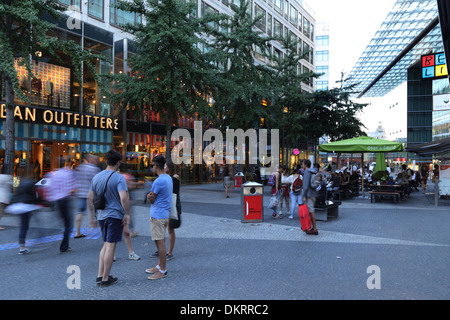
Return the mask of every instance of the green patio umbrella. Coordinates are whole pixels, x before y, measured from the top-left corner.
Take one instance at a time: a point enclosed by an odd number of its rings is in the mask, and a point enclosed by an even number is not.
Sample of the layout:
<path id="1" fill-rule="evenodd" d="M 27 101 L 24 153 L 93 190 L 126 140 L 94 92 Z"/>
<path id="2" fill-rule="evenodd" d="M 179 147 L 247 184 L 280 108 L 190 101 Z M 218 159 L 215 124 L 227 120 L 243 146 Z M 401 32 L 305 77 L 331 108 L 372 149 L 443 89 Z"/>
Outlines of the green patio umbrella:
<path id="1" fill-rule="evenodd" d="M 374 168 L 372 177 L 376 179 L 380 179 L 383 177 L 388 175 L 389 174 L 386 167 L 386 163 L 384 153 L 380 152 L 377 153 L 376 164 Z"/>
<path id="2" fill-rule="evenodd" d="M 342 140 L 325 144 L 319 145 L 319 151 L 323 152 L 344 153 L 358 153 L 397 152 L 403 151 L 403 146 L 401 143 L 379 139 L 369 137 L 365 136 L 355 138 Z"/>

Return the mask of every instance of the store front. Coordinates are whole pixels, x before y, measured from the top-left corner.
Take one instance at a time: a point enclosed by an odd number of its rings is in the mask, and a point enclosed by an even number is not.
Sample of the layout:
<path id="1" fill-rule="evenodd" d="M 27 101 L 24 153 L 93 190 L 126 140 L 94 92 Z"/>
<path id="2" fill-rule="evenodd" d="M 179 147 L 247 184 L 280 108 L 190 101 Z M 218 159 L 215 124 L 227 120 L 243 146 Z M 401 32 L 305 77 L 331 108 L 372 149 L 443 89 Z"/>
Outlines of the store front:
<path id="1" fill-rule="evenodd" d="M 60 167 L 60 158 L 69 157 L 72 167 L 78 166 L 87 153 L 98 155 L 101 161 L 105 154 L 112 148 L 113 136 L 113 131 L 117 129 L 118 121 L 112 118 L 79 113 L 25 106 L 15 106 L 15 176 L 21 176 L 25 167 L 30 164 L 36 179 L 40 178 L 47 173 Z M 4 126 L 5 122 L 4 105 L 0 105 L 0 159 L 3 164 L 5 148 Z"/>

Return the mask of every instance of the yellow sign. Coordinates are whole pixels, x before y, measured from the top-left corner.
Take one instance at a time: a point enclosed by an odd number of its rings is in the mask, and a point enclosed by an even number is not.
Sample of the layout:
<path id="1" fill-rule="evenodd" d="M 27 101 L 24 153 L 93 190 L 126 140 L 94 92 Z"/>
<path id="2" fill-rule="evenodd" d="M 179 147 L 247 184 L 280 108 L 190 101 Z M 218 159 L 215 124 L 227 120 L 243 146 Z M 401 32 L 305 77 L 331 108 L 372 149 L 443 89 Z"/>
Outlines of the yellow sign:
<path id="1" fill-rule="evenodd" d="M 17 106 L 14 109 L 14 118 L 17 120 L 42 123 L 90 128 L 112 130 L 118 130 L 118 119 L 114 119 L 110 117 L 62 111 L 51 109 L 39 109 L 31 107 Z M 6 108 L 4 103 L 0 107 L 0 119 L 6 119 Z"/>

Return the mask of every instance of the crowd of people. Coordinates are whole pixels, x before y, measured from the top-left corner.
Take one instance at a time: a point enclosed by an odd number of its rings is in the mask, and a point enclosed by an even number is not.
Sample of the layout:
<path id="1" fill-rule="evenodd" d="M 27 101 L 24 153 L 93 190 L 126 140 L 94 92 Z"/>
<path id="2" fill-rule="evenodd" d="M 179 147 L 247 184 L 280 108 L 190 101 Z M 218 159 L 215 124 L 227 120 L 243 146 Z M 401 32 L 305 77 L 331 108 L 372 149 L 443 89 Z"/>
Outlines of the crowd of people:
<path id="1" fill-rule="evenodd" d="M 318 233 L 316 226 L 315 211 L 315 207 L 316 203 L 323 203 L 329 199 L 332 191 L 340 190 L 345 187 L 350 192 L 357 194 L 361 186 L 362 177 L 361 171 L 354 166 L 350 172 L 347 167 L 332 172 L 332 165 L 327 165 L 321 170 L 318 164 L 312 166 L 310 160 L 303 160 L 301 164 L 296 165 L 290 170 L 285 165 L 280 165 L 277 171 L 270 176 L 268 184 L 272 187 L 272 194 L 277 200 L 278 206 L 272 209 L 272 217 L 275 219 L 280 219 L 284 217 L 284 211 L 289 219 L 294 219 L 294 214 L 298 214 L 299 209 L 299 205 L 306 204 L 311 218 L 312 228 L 306 231 L 307 234 L 317 235 Z M 384 175 L 375 177 L 372 170 L 365 170 L 364 179 L 366 184 L 365 188 L 370 189 L 370 185 L 377 182 L 404 186 L 406 195 L 409 195 L 414 188 L 417 192 L 419 186 L 425 194 L 427 186 L 427 182 L 430 176 L 429 165 L 424 163 L 420 167 L 417 172 L 407 167 L 406 164 L 402 165 L 400 170 L 395 177 L 387 170 Z M 439 167 L 437 163 L 434 167 L 432 177 L 434 179 L 439 176 Z M 317 180 L 313 188 L 311 182 L 313 178 Z"/>
<path id="2" fill-rule="evenodd" d="M 111 276 L 110 272 L 115 256 L 116 244 L 123 239 L 129 252 L 128 259 L 139 261 L 140 257 L 133 251 L 132 236 L 136 234 L 133 229 L 130 200 L 130 189 L 134 187 L 135 182 L 128 169 L 121 161 L 123 156 L 117 151 L 111 150 L 105 156 L 106 168 L 101 170 L 98 157 L 90 154 L 86 155 L 83 163 L 76 168 L 72 169 L 68 158 L 60 158 L 60 168 L 46 174 L 44 178 L 48 181 L 42 190 L 45 203 L 55 208 L 59 213 L 63 221 L 64 227 L 63 238 L 59 247 L 60 253 L 68 253 L 73 251 L 69 244 L 73 228 L 73 210 L 75 214 L 75 239 L 86 237 L 82 232 L 81 226 L 83 218 L 87 215 L 90 227 L 100 227 L 104 244 L 99 252 L 98 275 L 96 281 L 97 285 L 103 287 L 109 286 L 117 282 L 118 278 Z M 153 158 L 153 171 L 158 177 L 154 180 L 146 197 L 151 204 L 150 211 L 150 226 L 152 238 L 158 251 L 153 256 L 158 257 L 158 263 L 154 266 L 145 270 L 149 280 L 161 279 L 167 276 L 166 261 L 172 259 L 175 240 L 175 229 L 179 227 L 181 222 L 180 185 L 180 178 L 175 174 L 173 164 L 160 155 Z M 42 200 L 37 198 L 36 187 L 37 181 L 34 177 L 31 169 L 26 167 L 19 184 L 12 194 L 12 179 L 6 179 L 10 184 L 4 183 L 1 195 L 2 211 L 20 216 L 19 245 L 19 255 L 25 255 L 31 252 L 25 244 L 31 216 L 42 207 Z M 173 204 L 177 213 L 177 218 L 168 218 L 172 207 L 172 195 L 176 195 L 176 200 Z M 167 229 L 169 236 L 169 249 L 166 253 L 165 234 Z M 71 204 L 74 200 L 74 210 Z"/>

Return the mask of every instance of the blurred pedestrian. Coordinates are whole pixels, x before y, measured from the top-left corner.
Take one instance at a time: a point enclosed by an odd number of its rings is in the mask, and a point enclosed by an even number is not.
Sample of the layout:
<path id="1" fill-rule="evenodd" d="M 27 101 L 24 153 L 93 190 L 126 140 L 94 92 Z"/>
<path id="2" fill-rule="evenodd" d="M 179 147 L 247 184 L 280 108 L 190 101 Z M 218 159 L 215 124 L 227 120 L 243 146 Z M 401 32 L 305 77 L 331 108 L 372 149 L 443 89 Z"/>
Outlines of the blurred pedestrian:
<path id="1" fill-rule="evenodd" d="M 164 168 L 166 161 L 162 155 L 158 155 L 152 159 L 153 168 L 158 177 L 153 183 L 151 191 L 147 196 L 148 199 L 151 204 L 150 211 L 151 221 L 150 219 L 152 240 L 154 240 L 158 251 L 159 261 L 157 265 L 151 268 L 145 270 L 145 272 L 152 275 L 147 278 L 150 280 L 155 280 L 167 277 L 166 262 L 165 231 L 168 225 L 172 199 L 173 187 L 172 179 L 169 175 L 165 174 Z"/>
<path id="2" fill-rule="evenodd" d="M 106 169 L 97 174 L 93 179 L 88 193 L 87 204 L 89 212 L 94 212 L 94 206 L 93 202 L 95 195 L 104 195 L 105 201 L 105 208 L 97 211 L 97 219 L 101 230 L 104 243 L 99 255 L 99 262 L 98 275 L 95 282 L 102 287 L 113 285 L 118 281 L 118 277 L 113 277 L 110 273 L 114 257 L 117 242 L 122 241 L 123 227 L 129 223 L 130 217 L 130 206 L 126 181 L 124 177 L 116 172 L 119 168 L 122 155 L 118 152 L 114 150 L 110 150 L 106 155 Z"/>
<path id="3" fill-rule="evenodd" d="M 423 193 L 425 193 L 426 192 L 428 176 L 429 176 L 429 169 L 428 164 L 423 163 L 421 167 L 420 172 L 422 187 Z"/>
<path id="4" fill-rule="evenodd" d="M 234 174 L 232 165 L 226 165 L 223 172 L 225 189 L 226 197 L 227 198 L 229 198 L 229 188 L 231 188 L 233 184 Z"/>
<path id="5" fill-rule="evenodd" d="M 128 168 L 126 164 L 121 163 L 119 167 L 120 173 L 125 179 L 127 185 L 129 202 L 130 202 L 130 218 L 128 224 L 124 225 L 123 230 L 123 234 L 125 243 L 127 247 L 129 253 L 128 258 L 130 260 L 140 260 L 140 256 L 135 253 L 133 248 L 132 239 L 131 241 L 132 236 L 132 232 L 134 232 L 134 236 L 136 234 L 133 229 L 131 213 L 131 199 L 130 188 L 134 188 L 134 177 L 130 173 Z"/>
<path id="6" fill-rule="evenodd" d="M 6 166 L 2 165 L 1 167 L 0 180 L 0 219 L 2 218 L 5 212 L 6 211 L 4 211 L 6 207 L 11 201 L 13 182 L 13 176 L 11 175 L 6 174 Z M 4 227 L 0 227 L 0 231 L 5 229 Z"/>
<path id="7" fill-rule="evenodd" d="M 64 223 L 64 228 L 63 239 L 60 246 L 60 253 L 72 252 L 72 249 L 69 245 L 69 237 L 72 230 L 72 215 L 70 203 L 71 199 L 71 195 L 75 192 L 76 186 L 74 171 L 70 167 L 71 163 L 68 157 L 60 157 L 60 168 L 46 175 L 46 177 L 50 179 L 50 183 L 46 188 L 47 201 L 55 203 L 57 208 Z"/>
<path id="8" fill-rule="evenodd" d="M 79 165 L 76 171 L 77 187 L 76 195 L 77 197 L 77 209 L 78 213 L 75 220 L 76 232 L 74 238 L 82 238 L 87 235 L 82 234 L 80 230 L 82 218 L 86 214 L 87 208 L 86 202 L 89 189 L 91 183 L 93 178 L 100 170 L 97 165 L 98 159 L 95 155 L 87 154 L 83 163 Z M 89 215 L 89 225 L 92 227 L 96 227 L 96 223 L 94 215 Z"/>
<path id="9" fill-rule="evenodd" d="M 36 205 L 37 201 L 35 190 L 35 186 L 36 180 L 32 177 L 31 167 L 26 167 L 24 176 L 20 177 L 20 182 L 18 186 L 15 191 L 12 202 L 16 205 L 16 208 L 19 208 L 20 212 L 12 212 L 20 215 L 21 224 L 19 234 L 19 254 L 21 255 L 26 254 L 31 252 L 25 245 L 26 236 L 29 228 L 29 223 L 32 213 L 41 207 Z M 9 210 L 12 206 L 8 208 Z"/>

